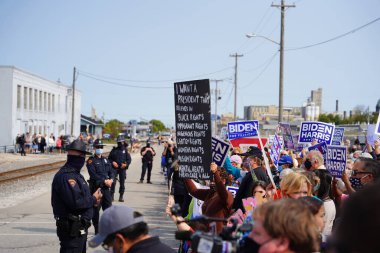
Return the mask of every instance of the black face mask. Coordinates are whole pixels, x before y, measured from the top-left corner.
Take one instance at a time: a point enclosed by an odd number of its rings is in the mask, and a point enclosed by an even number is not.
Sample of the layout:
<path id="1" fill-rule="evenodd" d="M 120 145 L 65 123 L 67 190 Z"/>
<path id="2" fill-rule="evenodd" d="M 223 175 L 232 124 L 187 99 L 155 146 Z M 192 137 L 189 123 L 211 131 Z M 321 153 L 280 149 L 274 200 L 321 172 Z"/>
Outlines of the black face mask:
<path id="1" fill-rule="evenodd" d="M 78 170 L 81 170 L 85 163 L 85 157 L 74 155 L 68 155 L 68 157 L 67 164 L 72 167 Z"/>
<path id="2" fill-rule="evenodd" d="M 304 163 L 305 168 L 308 170 L 312 167 L 312 164 L 310 160 L 306 160 Z"/>
<path id="3" fill-rule="evenodd" d="M 119 147 L 123 147 L 123 143 L 122 142 L 118 142 L 117 145 Z"/>

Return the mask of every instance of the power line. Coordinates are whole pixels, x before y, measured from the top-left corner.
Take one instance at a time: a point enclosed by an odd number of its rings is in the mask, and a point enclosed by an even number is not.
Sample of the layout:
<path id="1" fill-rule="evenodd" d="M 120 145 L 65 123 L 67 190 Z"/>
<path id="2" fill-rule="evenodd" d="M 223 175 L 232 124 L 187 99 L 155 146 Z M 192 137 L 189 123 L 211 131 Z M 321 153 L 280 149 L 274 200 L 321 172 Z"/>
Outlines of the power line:
<path id="1" fill-rule="evenodd" d="M 172 88 L 174 87 L 164 86 L 160 86 L 162 87 L 156 86 L 143 86 L 133 85 L 122 83 L 117 82 L 113 81 L 110 81 L 103 79 L 87 75 L 82 72 L 81 71 L 80 75 L 88 78 L 96 80 L 102 82 L 115 85 L 118 86 L 134 88 L 149 89 L 167 89 Z"/>
<path id="2" fill-rule="evenodd" d="M 363 25 L 352 30 L 324 41 L 313 44 L 308 45 L 306 46 L 290 48 L 285 49 L 285 51 L 292 51 L 304 49 L 325 44 L 344 37 L 362 29 L 380 20 L 380 17 L 379 17 Z"/>
<path id="3" fill-rule="evenodd" d="M 245 89 L 246 88 L 253 84 L 256 80 L 257 81 L 270 65 L 273 61 L 277 55 L 278 54 L 278 50 L 270 59 L 266 66 L 263 69 L 250 83 L 245 86 L 241 87 L 241 89 Z"/>
<path id="4" fill-rule="evenodd" d="M 171 79 L 163 80 L 140 80 L 126 79 L 110 77 L 96 74 L 91 73 L 81 70 L 78 71 L 79 73 L 83 75 L 84 74 L 88 77 L 90 76 L 94 78 L 104 79 L 108 79 L 112 80 L 128 82 L 139 83 L 156 83 L 171 82 L 180 81 L 188 79 L 196 78 L 204 76 L 206 76 L 222 72 L 233 68 L 231 67 L 227 67 L 213 72 L 201 74 L 193 76 L 180 78 Z M 141 86 L 137 86 L 135 87 L 139 87 Z"/>

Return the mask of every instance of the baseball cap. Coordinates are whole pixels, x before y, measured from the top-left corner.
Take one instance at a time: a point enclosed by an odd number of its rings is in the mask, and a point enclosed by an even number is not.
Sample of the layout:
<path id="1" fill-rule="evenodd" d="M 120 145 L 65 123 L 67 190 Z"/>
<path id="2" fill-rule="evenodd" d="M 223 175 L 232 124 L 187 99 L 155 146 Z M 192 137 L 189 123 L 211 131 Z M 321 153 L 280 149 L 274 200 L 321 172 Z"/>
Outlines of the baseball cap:
<path id="1" fill-rule="evenodd" d="M 231 156 L 230 160 L 231 162 L 235 162 L 237 164 L 242 164 L 242 160 L 240 156 L 236 155 L 232 155 L 234 156 Z"/>
<path id="2" fill-rule="evenodd" d="M 142 222 L 144 222 L 143 216 L 136 217 L 134 210 L 124 205 L 113 205 L 106 209 L 103 213 L 100 219 L 99 226 L 99 233 L 92 238 L 88 243 L 90 247 L 96 247 L 100 245 L 108 236 L 117 232 L 132 225 Z"/>
<path id="3" fill-rule="evenodd" d="M 293 165 L 293 161 L 291 157 L 288 155 L 283 155 L 282 157 L 281 155 L 280 161 L 279 159 L 278 165 L 285 165 L 283 164 Z"/>
<path id="4" fill-rule="evenodd" d="M 254 146 L 250 146 L 246 153 L 239 154 L 242 156 L 252 156 L 260 158 L 262 160 L 263 160 L 263 156 L 262 152 L 258 147 Z"/>

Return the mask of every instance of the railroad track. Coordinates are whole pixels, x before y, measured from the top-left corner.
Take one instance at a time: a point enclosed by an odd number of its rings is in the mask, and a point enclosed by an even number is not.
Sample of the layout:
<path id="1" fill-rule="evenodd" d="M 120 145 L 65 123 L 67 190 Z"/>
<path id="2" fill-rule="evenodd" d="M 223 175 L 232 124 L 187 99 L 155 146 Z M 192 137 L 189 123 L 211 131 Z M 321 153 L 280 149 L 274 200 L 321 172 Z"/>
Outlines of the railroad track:
<path id="1" fill-rule="evenodd" d="M 0 184 L 12 181 L 17 180 L 23 179 L 47 173 L 56 171 L 63 166 L 66 162 L 66 160 L 62 161 L 60 161 L 47 164 L 38 165 L 9 171 L 0 173 Z M 105 152 L 103 156 L 108 156 L 109 152 Z"/>

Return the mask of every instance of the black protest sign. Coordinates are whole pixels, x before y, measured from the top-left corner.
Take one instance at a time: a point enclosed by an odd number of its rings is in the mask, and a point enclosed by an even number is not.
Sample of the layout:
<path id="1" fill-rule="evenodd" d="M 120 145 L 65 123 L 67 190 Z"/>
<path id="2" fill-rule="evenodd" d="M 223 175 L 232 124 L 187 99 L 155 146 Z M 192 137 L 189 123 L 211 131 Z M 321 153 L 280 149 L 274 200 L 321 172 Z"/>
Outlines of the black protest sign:
<path id="1" fill-rule="evenodd" d="M 209 79 L 199 80 L 174 83 L 175 110 L 176 128 L 176 137 L 180 177 L 183 178 L 206 179 L 210 179 L 210 164 L 212 160 L 211 134 L 210 95 Z"/>

